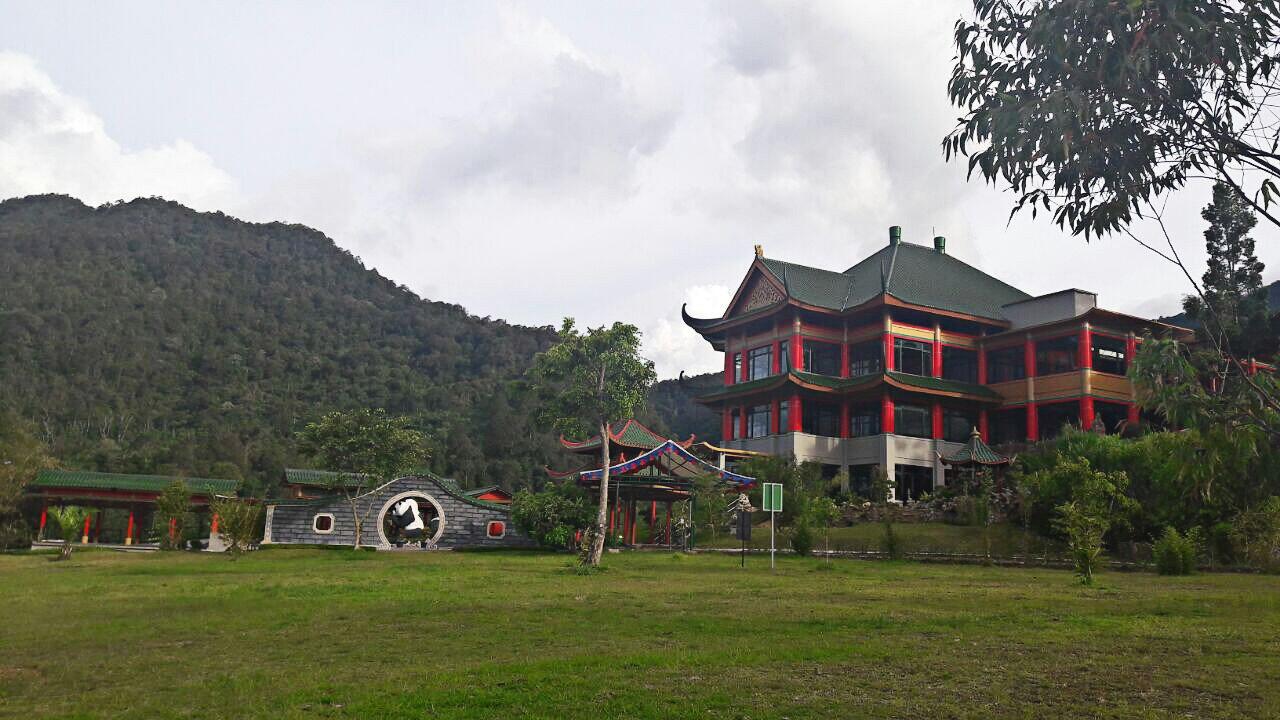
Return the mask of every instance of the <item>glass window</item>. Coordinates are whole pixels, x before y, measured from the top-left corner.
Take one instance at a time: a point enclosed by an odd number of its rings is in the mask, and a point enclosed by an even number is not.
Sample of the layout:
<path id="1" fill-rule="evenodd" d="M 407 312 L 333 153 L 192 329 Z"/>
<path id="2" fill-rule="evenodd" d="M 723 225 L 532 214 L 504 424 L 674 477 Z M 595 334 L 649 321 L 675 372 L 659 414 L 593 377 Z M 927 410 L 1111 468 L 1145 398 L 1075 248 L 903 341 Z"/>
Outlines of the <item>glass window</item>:
<path id="1" fill-rule="evenodd" d="M 882 369 L 883 342 L 878 341 L 870 341 L 850 346 L 850 361 L 849 376 L 856 377 L 879 373 Z"/>
<path id="2" fill-rule="evenodd" d="M 802 407 L 802 427 L 803 431 L 810 434 L 831 437 L 839 437 L 839 408 L 833 404 L 814 402 L 803 402 Z"/>
<path id="3" fill-rule="evenodd" d="M 943 414 L 943 436 L 945 440 L 956 442 L 966 442 L 977 425 L 977 413 L 969 410 L 945 408 Z"/>
<path id="4" fill-rule="evenodd" d="M 987 383 L 996 383 L 1025 379 L 1025 351 L 1021 345 L 987 352 Z"/>
<path id="5" fill-rule="evenodd" d="M 928 407 L 905 405 L 898 404 L 895 408 L 895 434 L 925 438 L 931 437 L 931 422 L 930 411 Z"/>
<path id="6" fill-rule="evenodd" d="M 851 408 L 850 422 L 851 437 L 862 437 L 880 434 L 880 409 L 876 406 L 855 406 Z"/>
<path id="7" fill-rule="evenodd" d="M 932 376 L 932 344 L 924 342 L 895 338 L 894 343 L 894 369 L 899 372 L 921 376 Z"/>
<path id="8" fill-rule="evenodd" d="M 977 353 L 972 350 L 948 346 L 943 346 L 942 350 L 943 356 L 943 378 L 962 382 L 973 383 L 978 383 Z"/>
<path id="9" fill-rule="evenodd" d="M 785 374 L 791 370 L 790 362 L 789 342 L 784 340 L 779 342 L 779 356 L 781 372 Z"/>
<path id="10" fill-rule="evenodd" d="M 918 500 L 922 494 L 933 490 L 933 468 L 924 466 L 906 465 L 899 464 L 895 466 L 896 493 L 896 499 L 906 502 Z"/>
<path id="11" fill-rule="evenodd" d="M 779 433 L 785 433 L 790 431 L 789 421 L 790 409 L 790 401 L 781 401 L 779 404 Z"/>
<path id="12" fill-rule="evenodd" d="M 748 371 L 750 380 L 754 380 L 764 378 L 772 375 L 772 346 L 765 346 L 751 349 L 748 354 Z"/>
<path id="13" fill-rule="evenodd" d="M 1128 420 L 1128 408 L 1125 404 L 1095 401 L 1095 417 L 1100 418 L 1107 433 L 1119 433 Z"/>
<path id="14" fill-rule="evenodd" d="M 1040 439 L 1050 439 L 1059 435 L 1068 424 L 1079 426 L 1079 418 L 1080 406 L 1078 401 L 1040 405 L 1038 409 L 1038 430 Z"/>
<path id="15" fill-rule="evenodd" d="M 1092 351 L 1092 367 L 1095 371 L 1119 375 L 1127 374 L 1127 362 L 1126 341 L 1105 336 L 1093 335 L 1091 339 Z"/>
<path id="16" fill-rule="evenodd" d="M 733 408 L 730 414 L 731 422 L 730 421 L 729 439 L 736 439 L 740 437 L 740 412 L 738 408 Z"/>
<path id="17" fill-rule="evenodd" d="M 806 341 L 803 346 L 804 369 L 812 373 L 833 376 L 840 376 L 840 349 L 838 345 L 830 343 L 815 341 Z"/>
<path id="18" fill-rule="evenodd" d="M 1015 442 L 1024 442 L 1027 436 L 1026 431 L 1026 408 L 1012 408 L 991 413 L 989 430 L 990 440 L 992 444 Z"/>
<path id="19" fill-rule="evenodd" d="M 1067 372 L 1078 369 L 1078 336 L 1069 336 L 1036 342 L 1036 372 L 1038 376 Z"/>
<path id="20" fill-rule="evenodd" d="M 869 498 L 871 493 L 871 486 L 872 474 L 879 465 L 867 464 L 861 465 L 852 465 L 849 467 L 850 487 L 850 493 L 861 498 Z"/>
<path id="21" fill-rule="evenodd" d="M 736 383 L 739 382 L 742 376 L 741 374 L 743 358 L 741 353 L 734 353 L 732 382 Z"/>
<path id="22" fill-rule="evenodd" d="M 748 421 L 748 437 L 754 438 L 766 436 L 770 434 L 770 405 L 767 404 L 763 405 L 751 406 L 748 410 L 747 423 Z"/>

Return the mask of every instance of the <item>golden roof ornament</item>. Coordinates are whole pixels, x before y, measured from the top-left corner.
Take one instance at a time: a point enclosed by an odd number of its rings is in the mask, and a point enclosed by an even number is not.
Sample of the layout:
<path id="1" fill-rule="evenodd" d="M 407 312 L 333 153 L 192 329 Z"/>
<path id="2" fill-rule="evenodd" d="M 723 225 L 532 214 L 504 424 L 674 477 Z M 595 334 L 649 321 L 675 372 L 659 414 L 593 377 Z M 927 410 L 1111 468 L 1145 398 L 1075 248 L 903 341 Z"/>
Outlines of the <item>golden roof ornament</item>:
<path id="1" fill-rule="evenodd" d="M 761 244 L 754 244 L 754 251 L 756 258 L 764 258 L 763 247 Z"/>

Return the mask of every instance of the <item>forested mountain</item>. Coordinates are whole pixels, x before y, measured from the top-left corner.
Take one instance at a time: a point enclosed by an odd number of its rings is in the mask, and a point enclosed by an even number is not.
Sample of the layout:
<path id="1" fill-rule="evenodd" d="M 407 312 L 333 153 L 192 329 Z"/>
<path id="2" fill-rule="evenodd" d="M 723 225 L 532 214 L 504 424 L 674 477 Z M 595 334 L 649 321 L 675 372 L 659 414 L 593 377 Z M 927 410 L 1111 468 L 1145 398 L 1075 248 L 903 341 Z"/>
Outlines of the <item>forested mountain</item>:
<path id="1" fill-rule="evenodd" d="M 1266 287 L 1268 298 L 1268 306 L 1272 314 L 1280 314 L 1280 280 L 1276 280 Z M 1193 329 L 1198 327 L 1199 323 L 1192 319 L 1184 312 L 1175 315 L 1159 318 L 1160 321 L 1184 327 Z"/>
<path id="2" fill-rule="evenodd" d="M 307 421 L 332 408 L 378 407 L 415 417 L 432 440 L 434 469 L 466 481 L 520 484 L 541 476 L 541 467 L 555 456 L 553 436 L 532 426 L 528 402 L 508 385 L 554 337 L 553 329 L 524 327 L 468 315 L 462 307 L 424 300 L 373 271 L 317 231 L 299 225 L 246 223 L 219 213 L 198 213 L 172 202 L 149 198 L 94 208 L 64 196 L 41 196 L 0 202 L 0 404 L 34 421 L 56 456 L 69 465 L 108 471 L 167 472 L 247 479 L 260 490 L 275 482 L 285 464 L 305 462 L 295 455 L 293 433 Z"/>

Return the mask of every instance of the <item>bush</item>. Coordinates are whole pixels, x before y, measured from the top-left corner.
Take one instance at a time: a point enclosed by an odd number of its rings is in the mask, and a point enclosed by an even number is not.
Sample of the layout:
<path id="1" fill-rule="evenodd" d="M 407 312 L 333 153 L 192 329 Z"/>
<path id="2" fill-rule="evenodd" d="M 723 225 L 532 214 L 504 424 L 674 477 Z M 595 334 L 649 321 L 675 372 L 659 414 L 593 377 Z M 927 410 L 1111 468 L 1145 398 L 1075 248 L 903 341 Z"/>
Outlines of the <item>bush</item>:
<path id="1" fill-rule="evenodd" d="M 259 539 L 258 531 L 259 521 L 262 511 L 262 506 L 252 500 L 229 497 L 215 497 L 211 502 L 211 511 L 219 517 L 219 533 L 225 544 L 227 553 L 233 558 L 247 550 Z"/>
<path id="2" fill-rule="evenodd" d="M 1180 534 L 1173 526 L 1167 526 L 1160 538 L 1155 543 L 1152 550 L 1157 570 L 1161 575 L 1189 575 L 1195 571 L 1201 543 L 1199 528 L 1193 528 L 1184 535 Z"/>
<path id="3" fill-rule="evenodd" d="M 882 541 L 882 550 L 889 559 L 900 559 L 904 554 L 904 549 L 901 539 L 896 535 L 891 517 L 886 514 L 883 524 L 884 528 L 884 535 Z"/>
<path id="4" fill-rule="evenodd" d="M 550 486 L 536 493 L 523 489 L 514 496 L 512 504 L 512 520 L 540 544 L 549 548 L 563 549 L 569 547 L 575 533 L 590 526 L 594 518 L 584 496 L 574 488 L 562 489 L 555 486 Z"/>
<path id="5" fill-rule="evenodd" d="M 1280 496 L 1273 496 L 1253 510 L 1242 512 L 1236 517 L 1232 534 L 1233 545 L 1250 565 L 1264 571 L 1274 571 L 1280 568 Z"/>
<path id="6" fill-rule="evenodd" d="M 812 554 L 814 543 L 813 532 L 807 522 L 802 522 L 793 526 L 790 536 L 790 544 L 793 551 L 800 556 L 808 556 Z"/>

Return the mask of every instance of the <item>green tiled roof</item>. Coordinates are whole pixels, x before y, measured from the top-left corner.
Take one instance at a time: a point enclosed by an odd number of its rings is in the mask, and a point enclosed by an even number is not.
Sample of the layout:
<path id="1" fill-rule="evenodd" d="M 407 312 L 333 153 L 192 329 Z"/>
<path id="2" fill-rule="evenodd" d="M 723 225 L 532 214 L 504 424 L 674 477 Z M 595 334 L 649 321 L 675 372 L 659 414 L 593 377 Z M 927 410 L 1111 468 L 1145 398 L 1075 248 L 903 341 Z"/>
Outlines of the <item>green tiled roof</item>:
<path id="1" fill-rule="evenodd" d="M 762 257 L 761 262 L 782 284 L 791 298 L 804 303 L 841 312 L 865 303 L 884 293 L 911 304 L 994 319 L 1003 319 L 1002 306 L 1032 297 L 1031 296 L 947 254 L 924 246 L 903 242 L 884 247 L 842 273 Z"/>
<path id="2" fill-rule="evenodd" d="M 234 480 L 127 474 L 106 473 L 70 470 L 41 470 L 31 486 L 35 488 L 69 488 L 151 492 L 159 493 L 176 480 L 180 480 L 186 484 L 189 491 L 196 494 L 230 494 L 236 492 L 239 482 Z"/>
<path id="3" fill-rule="evenodd" d="M 667 440 L 634 419 L 629 419 L 610 425 L 610 439 L 611 443 L 634 448 L 653 449 Z M 596 435 L 581 443 L 568 441 L 562 441 L 565 446 L 576 451 L 598 448 L 600 444 L 600 437 Z"/>
<path id="4" fill-rule="evenodd" d="M 1002 465 L 1008 463 L 1010 459 L 992 450 L 982 439 L 976 427 L 972 432 L 968 441 L 965 446 L 952 455 L 943 457 L 942 460 L 948 464 L 959 465 L 979 464 L 984 465 Z"/>
<path id="5" fill-rule="evenodd" d="M 335 486 L 336 481 L 344 477 L 349 478 L 347 484 L 354 487 L 359 485 L 364 479 L 358 475 L 354 475 L 332 471 L 308 469 L 285 468 L 285 482 L 289 484 L 327 488 Z"/>
<path id="6" fill-rule="evenodd" d="M 901 385 L 928 391 L 956 393 L 998 400 L 999 395 L 985 386 L 940 378 L 918 376 L 892 371 L 848 378 L 844 378 L 801 371 L 793 371 L 788 375 L 778 375 L 729 386 L 698 398 L 704 402 L 726 396 L 735 396 L 769 388 L 791 378 L 808 384 L 842 391 L 875 384 L 887 378 Z"/>
<path id="7" fill-rule="evenodd" d="M 985 386 L 941 378 L 920 376 L 892 371 L 886 371 L 888 376 L 899 383 L 928 390 L 968 394 L 997 400 L 1001 397 L 994 391 Z"/>

